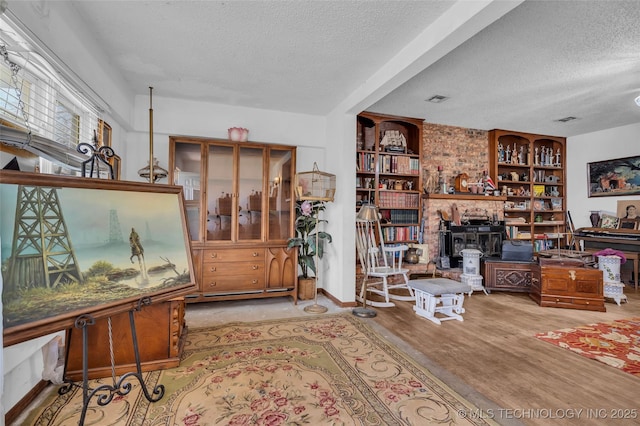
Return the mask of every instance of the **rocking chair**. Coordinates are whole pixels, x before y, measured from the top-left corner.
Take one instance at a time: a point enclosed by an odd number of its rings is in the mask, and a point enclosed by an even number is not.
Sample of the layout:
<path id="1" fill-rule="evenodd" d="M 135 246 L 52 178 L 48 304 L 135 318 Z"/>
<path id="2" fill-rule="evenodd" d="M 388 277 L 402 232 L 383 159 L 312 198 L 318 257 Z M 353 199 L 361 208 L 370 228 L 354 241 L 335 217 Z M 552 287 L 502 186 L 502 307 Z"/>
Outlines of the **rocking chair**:
<path id="1" fill-rule="evenodd" d="M 396 305 L 390 299 L 402 301 L 415 301 L 413 289 L 408 285 L 409 281 L 408 276 L 409 269 L 402 267 L 404 252 L 408 249 L 408 245 L 385 246 L 377 209 L 373 206 L 366 205 L 362 207 L 356 220 L 356 240 L 357 252 L 362 270 L 363 278 L 359 294 L 357 298 L 364 305 L 368 304 L 375 307 L 392 307 Z M 376 301 L 366 298 L 369 292 L 382 296 L 385 301 Z M 390 292 L 397 289 L 406 290 L 408 296 Z M 368 283 L 371 278 L 378 279 Z M 391 277 L 397 277 L 391 281 Z"/>

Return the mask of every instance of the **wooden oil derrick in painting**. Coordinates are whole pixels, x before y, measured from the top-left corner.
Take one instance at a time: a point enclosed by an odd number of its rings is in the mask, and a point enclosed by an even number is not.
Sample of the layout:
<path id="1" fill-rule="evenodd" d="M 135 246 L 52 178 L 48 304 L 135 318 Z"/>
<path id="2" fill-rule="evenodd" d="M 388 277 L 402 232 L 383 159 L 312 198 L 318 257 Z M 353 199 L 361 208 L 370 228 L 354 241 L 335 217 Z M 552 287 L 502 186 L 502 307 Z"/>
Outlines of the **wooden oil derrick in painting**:
<path id="1" fill-rule="evenodd" d="M 82 277 L 63 216 L 56 188 L 28 186 L 19 185 L 18 189 L 17 202 L 11 254 L 7 267 L 7 279 L 4 285 L 13 291 L 21 289 L 39 287 L 54 288 L 63 283 L 76 282 L 82 282 Z"/>

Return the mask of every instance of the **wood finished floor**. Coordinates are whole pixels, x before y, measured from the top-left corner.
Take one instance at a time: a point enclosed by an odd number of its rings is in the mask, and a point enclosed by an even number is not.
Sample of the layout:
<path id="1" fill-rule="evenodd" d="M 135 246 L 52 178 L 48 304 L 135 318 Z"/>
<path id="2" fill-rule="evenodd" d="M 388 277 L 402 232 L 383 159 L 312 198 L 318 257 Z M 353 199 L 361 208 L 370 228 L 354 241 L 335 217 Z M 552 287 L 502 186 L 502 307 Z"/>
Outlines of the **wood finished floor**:
<path id="1" fill-rule="evenodd" d="M 640 316 L 640 293 L 628 287 L 624 290 L 630 301 L 619 306 L 614 303 L 606 303 L 607 312 L 600 312 L 540 307 L 525 294 L 501 292 L 494 292 L 487 296 L 480 291 L 465 299 L 464 306 L 466 311 L 463 322 L 453 320 L 437 325 L 415 314 L 411 302 L 397 302 L 394 308 L 376 308 L 377 316 L 374 321 L 394 333 L 437 364 L 454 375 L 502 408 L 523 411 L 503 412 L 502 416 L 535 416 L 534 410 L 548 409 L 559 415 L 576 415 L 575 419 L 519 418 L 525 425 L 555 425 L 572 424 L 589 425 L 618 424 L 623 425 L 640 424 L 640 378 L 593 360 L 588 359 L 535 338 L 536 333 L 587 324 Z M 612 418 L 616 410 L 637 409 L 636 419 L 616 420 Z M 598 415 L 587 413 L 587 409 L 598 410 Z M 577 419 L 577 411 L 563 412 L 569 410 L 584 410 Z"/>
<path id="2" fill-rule="evenodd" d="M 525 294 L 494 292 L 486 297 L 481 291 L 465 298 L 464 322 L 447 321 L 437 325 L 415 314 L 412 302 L 397 302 L 394 308 L 375 308 L 377 317 L 365 320 L 375 322 L 427 357 L 432 364 L 450 374 L 503 409 L 515 411 L 495 412 L 495 420 L 501 424 L 509 425 L 521 423 L 528 425 L 640 425 L 640 419 L 611 420 L 612 409 L 640 409 L 640 379 L 611 367 L 534 338 L 534 334 L 575 326 L 624 318 L 640 317 L 640 293 L 628 287 L 625 292 L 630 301 L 619 306 L 614 303 L 606 303 L 607 312 L 594 312 L 540 307 Z M 235 321 L 257 321 L 267 318 L 293 317 L 307 315 L 302 309 L 311 301 L 302 301 L 294 306 L 289 298 L 220 302 L 188 305 L 186 316 L 190 327 L 208 326 Z M 536 409 L 547 409 L 557 415 L 559 410 L 585 410 L 573 419 L 522 418 L 523 414 L 534 418 Z M 329 313 L 346 312 L 351 310 L 335 306 L 321 295 L 319 303 L 329 307 Z M 608 418 L 588 416 L 587 409 L 600 410 Z M 20 419 L 40 403 L 37 399 L 23 414 Z M 18 419 L 12 426 L 25 424 Z"/>

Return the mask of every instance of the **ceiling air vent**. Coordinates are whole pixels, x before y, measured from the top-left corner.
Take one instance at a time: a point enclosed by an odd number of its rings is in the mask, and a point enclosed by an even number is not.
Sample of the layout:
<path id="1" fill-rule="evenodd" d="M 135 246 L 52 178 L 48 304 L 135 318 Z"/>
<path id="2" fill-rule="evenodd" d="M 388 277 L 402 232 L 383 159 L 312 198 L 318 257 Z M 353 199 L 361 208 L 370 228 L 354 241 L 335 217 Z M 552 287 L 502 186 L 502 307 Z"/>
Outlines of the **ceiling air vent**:
<path id="1" fill-rule="evenodd" d="M 441 103 L 450 98 L 447 97 L 442 95 L 435 95 L 425 100 L 428 102 L 435 103 Z"/>
<path id="2" fill-rule="evenodd" d="M 558 119 L 554 121 L 561 122 L 565 123 L 571 121 L 579 119 L 576 117 L 570 116 L 559 119 Z"/>

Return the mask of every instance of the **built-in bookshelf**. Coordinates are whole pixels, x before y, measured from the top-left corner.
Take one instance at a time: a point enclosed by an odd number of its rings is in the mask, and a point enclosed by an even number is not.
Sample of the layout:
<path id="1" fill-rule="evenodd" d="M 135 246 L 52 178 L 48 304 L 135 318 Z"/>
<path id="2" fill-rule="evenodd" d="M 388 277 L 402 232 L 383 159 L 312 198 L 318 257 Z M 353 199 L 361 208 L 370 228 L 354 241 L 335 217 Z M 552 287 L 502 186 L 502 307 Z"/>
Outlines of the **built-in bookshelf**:
<path id="1" fill-rule="evenodd" d="M 547 136 L 502 130 L 493 130 L 489 132 L 490 152 L 490 174 L 498 189 L 507 198 L 504 204 L 504 214 L 507 236 L 512 239 L 533 241 L 535 251 L 546 250 L 566 245 L 565 169 L 566 157 L 566 139 L 562 137 Z"/>
<path id="2" fill-rule="evenodd" d="M 422 214 L 421 209 L 421 167 L 422 119 L 410 118 L 363 112 L 357 116 L 356 192 L 356 210 L 364 203 L 376 204 L 380 212 L 383 235 L 386 243 L 416 242 L 420 240 Z"/>

